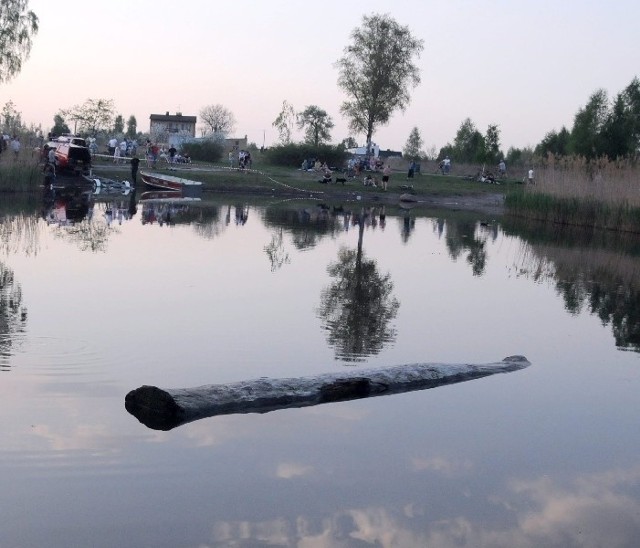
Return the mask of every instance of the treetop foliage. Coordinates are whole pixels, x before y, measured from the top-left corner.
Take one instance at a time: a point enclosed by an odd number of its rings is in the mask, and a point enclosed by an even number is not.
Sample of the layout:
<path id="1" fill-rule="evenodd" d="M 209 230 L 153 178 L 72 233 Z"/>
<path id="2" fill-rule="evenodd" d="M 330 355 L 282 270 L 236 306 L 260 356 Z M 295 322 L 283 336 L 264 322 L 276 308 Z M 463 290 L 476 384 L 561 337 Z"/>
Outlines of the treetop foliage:
<path id="1" fill-rule="evenodd" d="M 575 115 L 571 132 L 564 127 L 559 132 L 549 131 L 535 149 L 535 153 L 540 156 L 545 156 L 550 153 L 557 155 L 575 154 L 590 159 L 605 156 L 611 159 L 636 156 L 640 148 L 640 80 L 635 76 L 627 87 L 610 100 L 605 90 L 601 89 L 595 91 L 589 98 L 585 106 L 580 108 Z"/>
<path id="2" fill-rule="evenodd" d="M 331 138 L 331 130 L 334 126 L 333 121 L 326 111 L 315 105 L 311 105 L 306 107 L 303 111 L 297 114 L 297 124 L 300 129 L 305 129 L 305 143 L 311 144 L 317 147 L 319 144 L 328 142 Z"/>
<path id="3" fill-rule="evenodd" d="M 38 31 L 38 18 L 32 11 L 28 10 L 28 0 L 1 0 L 0 5 L 0 83 L 8 81 L 19 73 L 22 67 L 22 62 L 28 58 L 32 45 L 32 38 Z"/>

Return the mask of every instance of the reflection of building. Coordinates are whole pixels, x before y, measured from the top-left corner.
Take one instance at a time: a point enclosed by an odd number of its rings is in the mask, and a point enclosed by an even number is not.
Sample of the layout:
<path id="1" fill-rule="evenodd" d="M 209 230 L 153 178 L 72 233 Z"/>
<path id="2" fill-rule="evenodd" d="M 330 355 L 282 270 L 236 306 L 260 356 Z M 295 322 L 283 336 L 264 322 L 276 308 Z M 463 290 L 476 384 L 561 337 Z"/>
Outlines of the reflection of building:
<path id="1" fill-rule="evenodd" d="M 156 114 L 150 114 L 150 132 L 152 135 L 160 133 L 176 134 L 177 133 L 188 133 L 191 137 L 195 137 L 195 130 L 197 118 L 196 116 L 184 116 L 179 112 L 174 115 L 170 115 L 168 111 L 164 115 Z"/>

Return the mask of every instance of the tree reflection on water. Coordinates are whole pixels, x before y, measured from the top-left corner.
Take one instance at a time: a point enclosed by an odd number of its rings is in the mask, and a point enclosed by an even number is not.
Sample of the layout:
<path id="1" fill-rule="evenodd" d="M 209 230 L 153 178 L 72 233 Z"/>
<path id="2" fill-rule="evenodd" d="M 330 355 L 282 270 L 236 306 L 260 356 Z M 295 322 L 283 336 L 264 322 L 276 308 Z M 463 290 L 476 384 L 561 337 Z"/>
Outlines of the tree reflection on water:
<path id="1" fill-rule="evenodd" d="M 474 276 L 482 276 L 485 270 L 487 258 L 486 243 L 486 234 L 483 234 L 477 230 L 477 221 L 473 220 L 448 220 L 446 222 L 445 242 L 450 255 L 453 260 L 457 260 L 463 252 L 467 252 L 466 261 L 471 267 Z"/>
<path id="2" fill-rule="evenodd" d="M 507 230 L 513 230 L 522 238 L 527 238 L 529 243 L 524 244 L 521 251 L 522 263 L 519 267 L 519 274 L 533 276 L 537 281 L 548 279 L 554 284 L 557 292 L 563 299 L 566 311 L 576 315 L 585 310 L 599 318 L 604 325 L 610 324 L 617 348 L 640 352 L 640 238 L 636 235 L 607 233 L 520 223 L 511 220 Z"/>
<path id="3" fill-rule="evenodd" d="M 6 267 L 4 264 L 0 263 L 0 369 L 4 369 L 8 367 L 8 360 L 10 356 L 10 351 L 15 334 L 24 332 L 26 326 L 27 316 L 26 308 L 22 304 L 22 293 L 20 285 L 15 281 L 13 271 Z"/>
<path id="4" fill-rule="evenodd" d="M 358 220 L 359 230 L 358 248 L 354 250 L 343 248 L 339 250 L 337 262 L 330 264 L 326 270 L 334 281 L 321 292 L 321 303 L 317 311 L 318 317 L 322 320 L 329 344 L 335 348 L 336 358 L 348 362 L 361 362 L 368 356 L 378 354 L 385 345 L 395 341 L 396 331 L 390 322 L 396 317 L 400 304 L 392 294 L 393 284 L 388 273 L 383 275 L 378 271 L 376 261 L 367 258 L 362 249 L 365 215 L 361 213 Z"/>

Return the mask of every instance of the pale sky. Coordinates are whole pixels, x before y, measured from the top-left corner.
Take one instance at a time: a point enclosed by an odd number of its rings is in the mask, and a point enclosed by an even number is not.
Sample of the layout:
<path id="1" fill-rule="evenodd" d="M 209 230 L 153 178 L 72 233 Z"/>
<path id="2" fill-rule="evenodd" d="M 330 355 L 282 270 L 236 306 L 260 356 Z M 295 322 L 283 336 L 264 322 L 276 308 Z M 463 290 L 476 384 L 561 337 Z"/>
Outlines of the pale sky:
<path id="1" fill-rule="evenodd" d="M 237 0 L 231 3 L 212 0 L 113 0 L 107 3 L 83 0 L 30 0 L 30 7 L 40 19 L 40 30 L 20 76 L 0 87 L 0 107 L 12 99 L 26 123 L 42 124 L 44 131 L 52 126 L 55 112 L 93 98 L 113 99 L 116 111 L 126 119 L 135 114 L 140 131 L 149 131 L 149 114 L 169 112 L 197 116 L 203 105 L 222 104 L 233 112 L 237 120 L 235 136 L 247 135 L 251 143 L 271 145 L 279 138 L 272 124 L 286 98 L 298 112 L 313 104 L 325 109 L 336 123 L 331 136 L 336 143 L 351 134 L 338 109 L 345 96 L 337 86 L 337 62 L 364 13 L 388 13 L 426 43 L 419 61 L 422 83 L 413 90 L 410 108 L 397 114 L 372 137 L 383 149 L 402 150 L 412 128 L 419 127 L 426 149 L 451 142 L 462 121 L 469 116 L 483 134 L 489 124 L 499 124 L 502 148 L 536 145 L 549 130 L 572 125 L 573 116 L 595 90 L 603 87 L 612 97 L 640 73 L 639 0 L 439 0 L 393 0 L 298 2 L 291 0 Z M 356 135 L 357 142 L 364 142 L 364 135 Z"/>

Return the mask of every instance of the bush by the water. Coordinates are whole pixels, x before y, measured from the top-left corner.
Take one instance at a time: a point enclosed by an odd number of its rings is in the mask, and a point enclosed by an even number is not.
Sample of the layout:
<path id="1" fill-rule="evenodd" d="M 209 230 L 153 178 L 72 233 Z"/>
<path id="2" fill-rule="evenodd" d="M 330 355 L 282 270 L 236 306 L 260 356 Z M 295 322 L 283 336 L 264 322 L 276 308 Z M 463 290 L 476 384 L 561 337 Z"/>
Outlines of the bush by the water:
<path id="1" fill-rule="evenodd" d="M 223 155 L 223 146 L 221 143 L 210 140 L 208 141 L 204 141 L 189 143 L 184 143 L 181 148 L 183 153 L 188 154 L 192 160 L 210 162 L 216 162 L 220 161 Z"/>
<path id="2" fill-rule="evenodd" d="M 326 162 L 328 166 L 341 168 L 345 164 L 348 154 L 343 146 L 321 145 L 317 146 L 303 143 L 292 144 L 280 145 L 272 147 L 265 151 L 266 160 L 273 165 L 293 167 L 299 167 L 305 159 L 310 160 L 318 159 L 321 162 Z"/>

